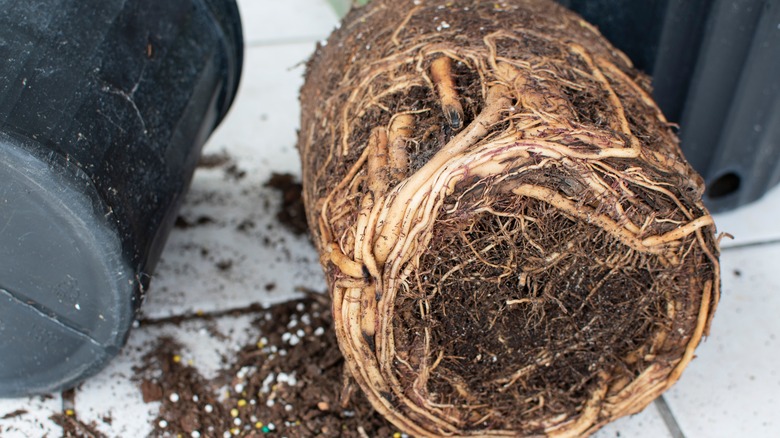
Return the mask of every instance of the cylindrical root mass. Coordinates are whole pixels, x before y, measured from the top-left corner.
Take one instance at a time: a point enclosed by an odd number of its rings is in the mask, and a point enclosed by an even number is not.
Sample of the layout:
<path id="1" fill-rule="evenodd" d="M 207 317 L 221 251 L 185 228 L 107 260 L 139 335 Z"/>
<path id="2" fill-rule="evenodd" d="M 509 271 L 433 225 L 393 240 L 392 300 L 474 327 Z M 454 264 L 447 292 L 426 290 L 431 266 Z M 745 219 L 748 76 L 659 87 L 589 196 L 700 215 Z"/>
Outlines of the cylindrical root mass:
<path id="1" fill-rule="evenodd" d="M 376 0 L 354 11 L 310 60 L 301 98 L 302 118 L 299 139 L 307 213 L 332 295 L 335 326 L 348 371 L 376 409 L 402 430 L 417 436 L 578 436 L 590 433 L 615 418 L 640 411 L 678 379 L 708 327 L 719 298 L 718 248 L 712 219 L 700 201 L 704 183 L 684 160 L 671 127 L 650 97 L 649 80 L 583 19 L 547 0 L 480 1 L 476 0 Z"/>

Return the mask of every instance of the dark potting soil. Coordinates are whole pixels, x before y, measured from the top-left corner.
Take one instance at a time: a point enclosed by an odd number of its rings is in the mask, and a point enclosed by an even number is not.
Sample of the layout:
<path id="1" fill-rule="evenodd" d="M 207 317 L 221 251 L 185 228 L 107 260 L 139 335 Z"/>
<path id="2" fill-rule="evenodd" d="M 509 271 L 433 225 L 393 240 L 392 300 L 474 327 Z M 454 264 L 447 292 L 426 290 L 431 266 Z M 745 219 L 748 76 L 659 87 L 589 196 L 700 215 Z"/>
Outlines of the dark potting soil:
<path id="1" fill-rule="evenodd" d="M 78 418 L 72 410 L 67 410 L 63 413 L 59 413 L 51 416 L 50 419 L 63 428 L 63 438 L 105 438 L 105 435 L 98 431 L 94 423 L 87 424 L 78 419 Z"/>
<path id="2" fill-rule="evenodd" d="M 0 417 L 0 420 L 4 420 L 13 418 L 18 417 L 24 415 L 28 413 L 28 411 L 24 409 L 20 409 L 13 411 L 4 415 Z"/>
<path id="3" fill-rule="evenodd" d="M 278 221 L 296 235 L 302 235 L 308 232 L 308 228 L 305 209 L 301 194 L 302 192 L 302 184 L 292 175 L 288 173 L 273 173 L 264 186 L 278 190 L 282 195 L 282 204 L 276 216 Z"/>
<path id="4" fill-rule="evenodd" d="M 198 168 L 214 168 L 223 166 L 231 161 L 230 157 L 225 150 L 219 151 L 221 152 L 210 154 L 206 154 L 202 155 L 198 163 Z"/>
<path id="5" fill-rule="evenodd" d="M 174 224 L 174 227 L 180 229 L 186 229 L 199 226 L 207 225 L 215 223 L 214 219 L 208 216 L 201 216 L 193 221 L 188 220 L 182 216 L 178 216 Z"/>
<path id="6" fill-rule="evenodd" d="M 176 436 L 193 437 L 259 437 L 263 436 L 296 437 L 405 437 L 378 414 L 356 387 L 344 384 L 342 356 L 338 348 L 333 330 L 329 303 L 325 297 L 318 294 L 309 294 L 306 298 L 258 310 L 254 323 L 261 333 L 260 337 L 239 351 L 216 377 L 209 379 L 181 359 L 182 347 L 172 338 L 160 339 L 157 346 L 144 357 L 142 365 L 134 372 L 145 402 L 162 402 L 158 416 L 153 423 L 152 437 Z"/>

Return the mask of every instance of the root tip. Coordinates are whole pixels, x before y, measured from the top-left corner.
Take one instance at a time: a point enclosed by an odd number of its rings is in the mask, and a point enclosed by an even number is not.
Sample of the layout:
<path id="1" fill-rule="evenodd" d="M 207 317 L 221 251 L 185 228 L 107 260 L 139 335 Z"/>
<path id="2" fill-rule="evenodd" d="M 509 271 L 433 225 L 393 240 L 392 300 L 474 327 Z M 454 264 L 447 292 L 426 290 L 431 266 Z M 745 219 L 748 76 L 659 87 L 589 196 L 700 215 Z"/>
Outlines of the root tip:
<path id="1" fill-rule="evenodd" d="M 459 130 L 463 125 L 463 114 L 460 108 L 453 107 L 449 107 L 444 109 L 445 116 L 450 126 L 454 130 Z"/>

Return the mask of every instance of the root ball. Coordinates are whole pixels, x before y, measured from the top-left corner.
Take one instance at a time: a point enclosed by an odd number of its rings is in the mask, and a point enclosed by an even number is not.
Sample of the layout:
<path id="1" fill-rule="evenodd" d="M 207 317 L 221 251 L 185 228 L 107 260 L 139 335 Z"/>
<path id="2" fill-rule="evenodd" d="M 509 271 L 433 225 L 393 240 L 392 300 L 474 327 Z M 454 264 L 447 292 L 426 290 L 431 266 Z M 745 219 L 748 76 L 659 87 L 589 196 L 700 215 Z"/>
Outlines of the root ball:
<path id="1" fill-rule="evenodd" d="M 332 295 L 335 329 L 351 375 L 375 408 L 401 429 L 416 436 L 578 436 L 588 434 L 615 418 L 639 412 L 678 379 L 708 327 L 720 294 L 718 251 L 713 220 L 701 202 L 703 182 L 682 157 L 675 134 L 650 96 L 649 80 L 581 17 L 547 0 L 373 0 L 368 6 L 354 9 L 310 61 L 301 97 L 302 115 L 299 139 L 307 214 Z"/>

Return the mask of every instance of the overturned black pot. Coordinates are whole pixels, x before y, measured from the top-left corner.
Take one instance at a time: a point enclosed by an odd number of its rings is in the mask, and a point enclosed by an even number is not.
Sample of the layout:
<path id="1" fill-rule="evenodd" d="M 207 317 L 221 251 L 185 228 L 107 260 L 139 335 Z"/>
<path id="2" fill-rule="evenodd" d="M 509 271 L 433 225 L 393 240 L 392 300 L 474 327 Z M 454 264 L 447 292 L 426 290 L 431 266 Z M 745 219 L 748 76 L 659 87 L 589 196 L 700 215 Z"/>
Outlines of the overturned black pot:
<path id="1" fill-rule="evenodd" d="M 202 146 L 229 109 L 236 92 L 242 64 L 243 42 L 238 10 L 234 0 L 189 0 L 173 2 L 148 0 L 107 0 L 96 2 L 46 0 L 4 1 L 0 11 L 0 238 L 0 398 L 50 392 L 74 386 L 106 365 L 123 346 L 200 155 Z"/>

